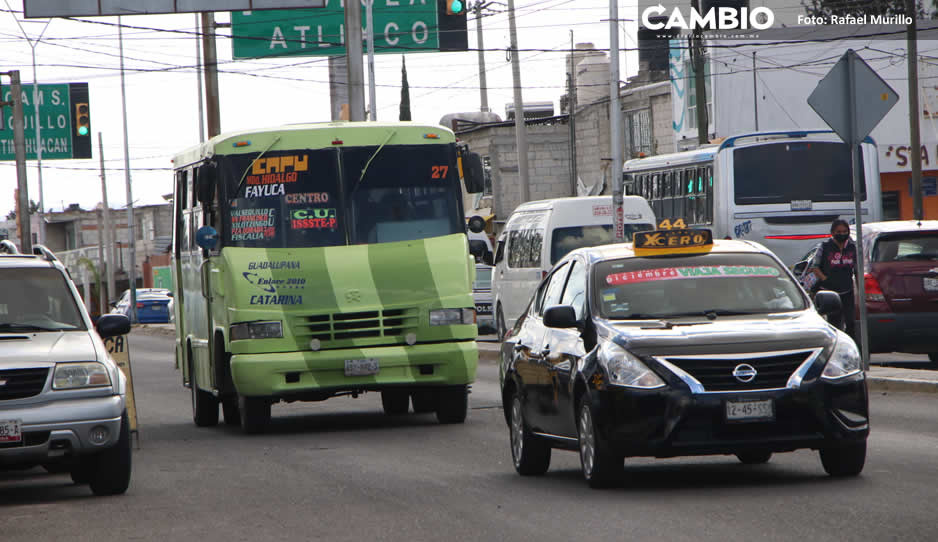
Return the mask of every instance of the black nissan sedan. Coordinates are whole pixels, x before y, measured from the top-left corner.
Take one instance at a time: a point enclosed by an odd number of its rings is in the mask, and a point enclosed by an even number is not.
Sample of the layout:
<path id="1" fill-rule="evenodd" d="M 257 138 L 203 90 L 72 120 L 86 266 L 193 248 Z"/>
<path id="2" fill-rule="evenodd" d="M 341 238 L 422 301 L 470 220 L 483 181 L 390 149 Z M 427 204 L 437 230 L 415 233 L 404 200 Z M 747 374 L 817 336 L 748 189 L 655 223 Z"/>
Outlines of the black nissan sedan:
<path id="1" fill-rule="evenodd" d="M 812 301 L 782 263 L 762 245 L 745 241 L 713 240 L 709 231 L 684 229 L 638 233 L 634 243 L 578 249 L 559 261 L 534 293 L 528 308 L 510 332 L 501 348 L 500 381 L 514 467 L 522 476 L 546 473 L 553 448 L 579 452 L 584 477 L 592 488 L 621 483 L 625 456 L 666 457 L 721 454 L 734 455 L 745 464 L 767 463 L 773 453 L 807 449 L 818 450 L 824 470 L 832 476 L 855 476 L 863 470 L 869 431 L 867 386 L 858 350 L 853 340 L 821 316 L 840 312 L 840 299 L 835 292 L 820 291 Z"/>

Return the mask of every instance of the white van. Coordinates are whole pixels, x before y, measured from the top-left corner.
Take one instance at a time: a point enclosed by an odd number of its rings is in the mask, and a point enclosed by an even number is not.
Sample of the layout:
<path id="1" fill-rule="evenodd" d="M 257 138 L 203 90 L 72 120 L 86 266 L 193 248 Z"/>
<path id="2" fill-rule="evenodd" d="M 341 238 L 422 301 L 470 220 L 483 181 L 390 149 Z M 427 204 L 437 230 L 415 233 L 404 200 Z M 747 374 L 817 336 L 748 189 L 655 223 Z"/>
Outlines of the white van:
<path id="1" fill-rule="evenodd" d="M 612 196 L 593 196 L 560 198 L 529 202 L 518 206 L 509 218 L 496 244 L 492 289 L 497 331 L 500 338 L 511 328 L 524 309 L 542 278 L 560 258 L 575 248 L 614 243 Z M 626 241 L 631 241 L 633 232 L 654 229 L 655 218 L 651 208 L 645 199 L 639 196 L 623 196 L 623 213 Z"/>

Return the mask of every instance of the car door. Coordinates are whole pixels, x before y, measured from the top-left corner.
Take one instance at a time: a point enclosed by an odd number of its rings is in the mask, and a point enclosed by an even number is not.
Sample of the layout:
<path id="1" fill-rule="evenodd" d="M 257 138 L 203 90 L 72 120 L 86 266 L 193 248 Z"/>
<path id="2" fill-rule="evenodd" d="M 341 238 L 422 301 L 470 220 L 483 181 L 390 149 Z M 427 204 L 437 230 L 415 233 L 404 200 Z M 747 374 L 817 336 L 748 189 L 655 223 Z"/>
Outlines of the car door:
<path id="1" fill-rule="evenodd" d="M 539 362 L 539 349 L 543 340 L 544 328 L 539 312 L 548 284 L 545 279 L 536 291 L 523 318 L 520 319 L 520 325 L 516 325 L 508 342 L 513 342 L 512 350 L 513 370 L 518 380 L 524 418 L 532 429 L 539 430 L 536 421 L 539 416 L 539 405 L 540 387 L 546 385 L 548 376 Z"/>
<path id="2" fill-rule="evenodd" d="M 551 393 L 554 413 L 550 420 L 549 430 L 553 434 L 574 438 L 576 434 L 574 397 L 573 392 L 574 376 L 578 362 L 586 353 L 580 328 L 572 328 L 546 328 L 545 338 L 541 350 L 542 362 L 551 376 L 552 389 Z M 572 306 L 578 321 L 582 322 L 586 316 L 587 267 L 584 261 L 578 258 L 569 263 L 570 268 L 559 304 Z"/>
<path id="3" fill-rule="evenodd" d="M 530 418 L 532 425 L 545 432 L 552 433 L 558 425 L 557 418 L 560 414 L 558 407 L 559 403 L 556 395 L 557 385 L 554 363 L 546 358 L 549 352 L 546 348 L 548 337 L 552 330 L 543 325 L 543 313 L 549 307 L 560 304 L 562 293 L 570 267 L 568 263 L 564 263 L 552 272 L 545 281 L 546 287 L 537 307 L 537 316 L 531 320 L 537 320 L 540 326 L 537 348 L 532 358 L 537 366 L 538 385 L 532 389 L 532 410 Z"/>

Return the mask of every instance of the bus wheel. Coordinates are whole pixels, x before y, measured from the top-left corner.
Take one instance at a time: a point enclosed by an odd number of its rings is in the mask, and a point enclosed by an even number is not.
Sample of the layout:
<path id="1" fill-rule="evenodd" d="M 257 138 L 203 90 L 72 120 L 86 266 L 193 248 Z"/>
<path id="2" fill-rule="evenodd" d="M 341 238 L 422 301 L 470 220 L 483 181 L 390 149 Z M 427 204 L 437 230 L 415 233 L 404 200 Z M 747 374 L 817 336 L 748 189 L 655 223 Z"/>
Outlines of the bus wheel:
<path id="1" fill-rule="evenodd" d="M 204 427 L 217 425 L 218 421 L 218 399 L 210 393 L 202 390 L 198 387 L 196 374 L 194 370 L 194 364 L 190 356 L 189 367 L 192 404 L 193 420 L 196 425 L 200 427 Z"/>
<path id="2" fill-rule="evenodd" d="M 242 430 L 248 434 L 256 434 L 264 432 L 270 421 L 271 413 L 271 405 L 265 398 L 251 397 L 247 397 L 238 395 L 238 405 L 240 413 L 240 419 Z"/>
<path id="3" fill-rule="evenodd" d="M 437 418 L 440 423 L 447 424 L 463 423 L 467 417 L 468 407 L 468 387 L 465 385 L 442 388 L 439 392 L 437 410 Z"/>
<path id="4" fill-rule="evenodd" d="M 435 390 L 419 390 L 411 393 L 411 400 L 413 407 L 414 413 L 426 413 L 435 412 L 437 408 L 437 395 Z"/>
<path id="5" fill-rule="evenodd" d="M 240 425 L 240 412 L 238 398 L 236 395 L 231 395 L 223 398 L 221 401 L 225 424 L 228 425 L 235 426 Z"/>
<path id="6" fill-rule="evenodd" d="M 386 390 L 381 392 L 381 396 L 382 406 L 385 414 L 392 416 L 405 415 L 408 411 L 410 395 L 405 391 L 399 390 Z"/>

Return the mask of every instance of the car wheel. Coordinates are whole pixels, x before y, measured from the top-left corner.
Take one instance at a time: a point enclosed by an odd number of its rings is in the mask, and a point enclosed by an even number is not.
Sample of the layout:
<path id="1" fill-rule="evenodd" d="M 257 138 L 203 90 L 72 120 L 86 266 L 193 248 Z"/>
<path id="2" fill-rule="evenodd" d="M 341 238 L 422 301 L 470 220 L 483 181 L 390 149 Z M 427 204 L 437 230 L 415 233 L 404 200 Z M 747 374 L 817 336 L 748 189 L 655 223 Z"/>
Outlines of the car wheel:
<path id="1" fill-rule="evenodd" d="M 62 474 L 69 473 L 71 469 L 70 465 L 66 463 L 48 463 L 40 465 L 49 473 L 52 474 Z"/>
<path id="2" fill-rule="evenodd" d="M 745 464 L 749 465 L 764 464 L 768 462 L 772 456 L 772 452 L 755 451 L 757 452 L 744 452 L 735 454 L 739 461 Z"/>
<path id="3" fill-rule="evenodd" d="M 436 413 L 438 421 L 443 424 L 450 424 L 463 423 L 467 417 L 468 407 L 468 387 L 464 385 L 444 388 L 439 391 Z"/>
<path id="4" fill-rule="evenodd" d="M 504 341 L 505 337 L 507 333 L 507 329 L 501 305 L 499 305 L 497 309 L 496 318 L 496 329 L 497 337 L 499 341 Z"/>
<path id="5" fill-rule="evenodd" d="M 240 417 L 240 421 L 243 432 L 247 434 L 256 434 L 263 433 L 266 429 L 270 421 L 271 415 L 271 405 L 269 401 L 264 398 L 254 397 L 247 397 L 238 395 L 238 406 Z"/>
<path id="6" fill-rule="evenodd" d="M 132 469 L 132 453 L 129 423 L 129 418 L 125 410 L 121 418 L 121 427 L 118 441 L 115 446 L 96 455 L 96 463 L 88 482 L 93 493 L 99 496 L 123 494 L 129 487 Z"/>
<path id="7" fill-rule="evenodd" d="M 218 399 L 210 393 L 202 390 L 198 387 L 196 374 L 190 351 L 189 368 L 193 420 L 198 427 L 205 427 L 217 425 L 218 421 Z"/>
<path id="8" fill-rule="evenodd" d="M 420 390 L 411 393 L 411 400 L 414 412 L 417 413 L 426 413 L 435 412 L 437 408 L 437 395 L 434 390 Z"/>
<path id="9" fill-rule="evenodd" d="M 548 470 L 551 458 L 551 447 L 545 442 L 530 433 L 523 418 L 521 399 L 518 394 L 514 394 L 512 399 L 509 420 L 510 442 L 512 459 L 515 470 L 521 475 L 542 475 Z"/>
<path id="10" fill-rule="evenodd" d="M 83 457 L 71 468 L 70 473 L 71 478 L 74 483 L 80 485 L 88 484 L 92 477 L 95 457 Z"/>
<path id="11" fill-rule="evenodd" d="M 381 392 L 382 407 L 386 415 L 395 416 L 406 415 L 408 411 L 410 396 L 406 391 L 398 390 L 386 390 Z"/>
<path id="12" fill-rule="evenodd" d="M 591 488 L 604 488 L 621 484 L 624 473 L 623 457 L 615 455 L 603 440 L 595 423 L 589 399 L 583 399 L 580 404 L 577 422 L 580 459 L 583 476 Z"/>
<path id="13" fill-rule="evenodd" d="M 932 353 L 928 353 L 929 360 L 931 361 L 931 365 L 936 368 L 938 368 L 938 352 L 930 352 Z"/>
<path id="14" fill-rule="evenodd" d="M 240 411 L 238 401 L 238 397 L 234 395 L 224 397 L 221 401 L 225 425 L 235 426 L 240 425 Z"/>
<path id="15" fill-rule="evenodd" d="M 830 475 L 836 477 L 845 477 L 858 475 L 864 468 L 867 446 L 866 439 L 860 442 L 843 445 L 831 446 L 820 449 L 819 454 L 824 470 Z"/>

